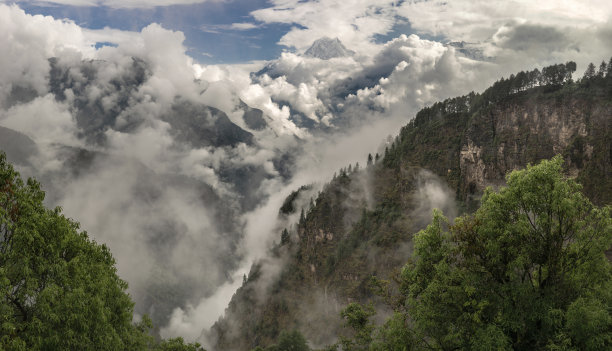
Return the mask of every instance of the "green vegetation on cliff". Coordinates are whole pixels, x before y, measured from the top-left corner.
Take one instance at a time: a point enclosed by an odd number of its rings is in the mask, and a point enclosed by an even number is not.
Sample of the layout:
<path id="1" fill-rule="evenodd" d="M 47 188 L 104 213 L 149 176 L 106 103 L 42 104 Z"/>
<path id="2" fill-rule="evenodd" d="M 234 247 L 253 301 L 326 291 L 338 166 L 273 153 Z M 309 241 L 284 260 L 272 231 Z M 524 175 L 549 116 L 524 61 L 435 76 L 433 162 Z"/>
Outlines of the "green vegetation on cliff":
<path id="1" fill-rule="evenodd" d="M 431 221 L 431 209 L 437 207 L 453 217 L 458 213 L 471 213 L 477 210 L 487 187 L 499 188 L 506 185 L 505 174 L 560 154 L 554 163 L 567 175 L 582 185 L 581 192 L 596 205 L 608 205 L 612 196 L 612 134 L 609 129 L 612 112 L 612 74 L 590 74 L 575 82 L 569 73 L 576 67 L 570 62 L 516 75 L 498 82 L 484 92 L 446 100 L 424 109 L 410 122 L 388 146 L 380 160 L 368 156 L 367 167 L 357 171 L 343 169 L 303 211 L 300 221 L 283 234 L 282 245 L 272 250 L 272 255 L 280 264 L 280 274 L 273 278 L 261 279 L 269 262 L 256 264 L 247 281 L 234 297 L 223 318 L 212 329 L 219 349 L 249 350 L 274 344 L 283 330 L 299 329 L 315 349 L 338 343 L 345 349 L 403 350 L 409 345 L 420 347 L 433 339 L 409 312 L 407 269 L 401 269 L 407 261 L 415 264 L 413 236 Z M 539 320 L 544 305 L 564 312 L 555 322 L 554 340 L 547 345 L 557 350 L 569 345 L 579 345 L 580 341 L 567 333 L 569 314 L 578 317 L 568 305 L 584 303 L 594 307 L 594 301 L 576 300 L 574 296 L 548 305 L 542 304 L 530 316 L 528 326 L 536 328 L 551 321 Z M 364 330 L 355 331 L 348 318 L 352 315 L 369 315 L 370 311 L 357 308 L 362 303 L 379 312 L 362 325 L 369 327 L 380 325 L 369 337 L 353 338 Z M 502 327 L 500 333 L 509 333 L 510 345 L 516 348 L 533 341 L 533 335 L 515 326 Z M 452 344 L 465 349 L 465 331 L 452 329 L 440 338 L 455 338 Z M 484 328 L 482 336 L 498 333 L 498 329 Z M 292 204 L 299 194 L 294 194 L 284 205 Z M 609 318 L 599 312 L 595 313 L 603 321 Z M 476 300 L 482 304 L 497 302 L 492 300 Z M 349 310 L 341 316 L 344 306 L 354 306 Z M 445 228 L 444 221 L 438 216 L 441 230 Z M 482 318 L 486 316 L 474 313 L 471 318 Z M 414 295 L 414 301 L 421 299 L 421 295 Z M 385 322 L 384 315 L 393 316 Z M 539 340 L 536 347 L 546 342 Z"/>
<path id="2" fill-rule="evenodd" d="M 353 327 L 357 347 L 343 347 L 343 350 L 419 350 L 423 349 L 446 350 L 609 350 L 612 345 L 612 266 L 603 253 L 612 243 L 611 207 L 597 208 L 580 191 L 580 184 L 563 176 L 561 156 L 524 170 L 511 172 L 507 178 L 508 186 L 497 192 L 488 189 L 483 198 L 481 207 L 473 214 L 457 218 L 452 225 L 440 212 L 435 212 L 432 224 L 415 235 L 414 259 L 402 269 L 399 298 L 404 303 L 395 308 L 396 314 L 376 332 L 367 332 L 367 320 Z M 361 306 L 348 306 L 356 312 Z M 364 330 L 370 338 L 363 338 Z"/>

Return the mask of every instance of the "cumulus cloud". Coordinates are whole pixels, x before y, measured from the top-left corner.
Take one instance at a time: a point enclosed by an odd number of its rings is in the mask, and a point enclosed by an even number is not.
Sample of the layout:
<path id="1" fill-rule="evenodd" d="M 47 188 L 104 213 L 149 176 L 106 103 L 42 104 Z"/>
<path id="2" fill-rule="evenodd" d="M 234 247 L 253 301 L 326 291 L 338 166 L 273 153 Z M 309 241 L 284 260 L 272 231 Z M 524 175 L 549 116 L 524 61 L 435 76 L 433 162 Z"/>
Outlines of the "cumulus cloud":
<path id="1" fill-rule="evenodd" d="M 408 19 L 412 27 L 420 31 L 434 35 L 441 35 L 452 40 L 479 41 L 484 41 L 488 39 L 503 25 L 509 21 L 514 20 L 537 23 L 541 25 L 563 27 L 570 23 L 573 28 L 586 28 L 598 23 L 603 23 L 609 20 L 612 11 L 612 7 L 606 0 L 570 0 L 561 2 L 553 0 L 545 0 L 536 2 L 525 0 L 513 0 L 500 2 L 462 0 L 449 2 L 433 0 L 435 1 L 405 1 L 398 9 L 398 14 Z"/>
<path id="2" fill-rule="evenodd" d="M 270 7 L 254 11 L 250 14 L 257 20 L 266 23 L 281 23 L 297 25 L 281 38 L 280 44 L 296 48 L 299 52 L 303 52 L 318 38 L 328 36 L 337 37 L 350 49 L 363 53 L 368 52 L 375 46 L 372 42 L 375 35 L 389 33 L 395 23 L 395 7 L 396 1 L 360 0 L 350 2 L 339 0 L 321 1 L 273 0 Z"/>
<path id="3" fill-rule="evenodd" d="M 91 55 L 94 50 L 88 48 L 90 43 L 77 25 L 69 21 L 59 21 L 47 16 L 27 16 L 24 11 L 17 7 L 0 4 L 1 8 L 0 15 L 0 31 L 5 34 L 0 37 L 0 45 L 3 49 L 3 55 L 0 55 L 0 103 L 6 100 L 14 86 L 23 86 L 30 87 L 40 94 L 46 92 L 46 82 L 45 78 L 49 70 L 48 58 L 64 54 L 80 54 Z"/>

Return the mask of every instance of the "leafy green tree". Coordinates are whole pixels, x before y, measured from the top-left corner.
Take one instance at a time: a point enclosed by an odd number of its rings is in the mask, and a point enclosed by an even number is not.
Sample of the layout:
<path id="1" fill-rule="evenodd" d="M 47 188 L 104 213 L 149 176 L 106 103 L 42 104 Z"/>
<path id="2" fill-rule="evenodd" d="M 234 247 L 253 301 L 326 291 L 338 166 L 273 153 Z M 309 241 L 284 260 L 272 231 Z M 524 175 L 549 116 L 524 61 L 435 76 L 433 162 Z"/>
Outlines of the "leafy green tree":
<path id="1" fill-rule="evenodd" d="M 45 195 L 36 181 L 30 178 L 24 183 L 19 174 L 7 161 L 4 153 L 0 152 L 0 350 L 153 350 L 192 351 L 203 350 L 196 344 L 186 344 L 180 339 L 173 339 L 156 344 L 149 334 L 152 327 L 151 319 L 146 316 L 137 324 L 132 323 L 133 303 L 126 292 L 127 284 L 117 276 L 115 261 L 108 248 L 89 239 L 87 233 L 79 230 L 79 224 L 63 216 L 60 208 L 48 209 L 43 205 Z"/>
<path id="2" fill-rule="evenodd" d="M 407 296 L 414 334 L 422 345 L 434 349 L 509 350 L 568 349 L 608 350 L 612 347 L 611 284 L 611 267 L 603 252 L 611 246 L 612 224 L 609 207 L 597 208 L 581 194 L 579 184 L 562 176 L 562 157 L 557 157 L 509 174 L 506 187 L 497 192 L 489 190 L 484 195 L 481 208 L 473 215 L 457 218 L 452 226 L 439 212 L 435 212 L 433 223 L 415 236 L 415 261 L 404 268 L 402 290 Z"/>
<path id="3" fill-rule="evenodd" d="M 132 323 L 133 304 L 126 292 L 127 284 L 117 276 L 114 259 L 107 247 L 90 240 L 85 232 L 79 232 L 79 224 L 63 216 L 60 208 L 46 209 L 43 204 L 44 193 L 36 181 L 29 179 L 24 183 L 19 175 L 7 161 L 4 154 L 0 152 L 0 321 L 0 349 L 29 350 L 45 349 L 50 350 L 93 350 L 145 349 L 147 340 Z"/>
<path id="4" fill-rule="evenodd" d="M 153 350 L 156 351 L 205 351 L 198 343 L 185 343 L 183 338 L 179 337 L 177 338 L 173 338 L 161 341 Z"/>
<path id="5" fill-rule="evenodd" d="M 340 343 L 343 351 L 356 350 L 367 350 L 372 340 L 372 333 L 374 329 L 374 324 L 369 320 L 375 313 L 374 308 L 370 305 L 363 305 L 356 303 L 350 303 L 346 308 L 341 311 L 341 316 L 345 322 L 345 326 L 351 329 L 352 333 L 352 337 L 340 336 Z"/>
<path id="6" fill-rule="evenodd" d="M 289 332 L 282 332 L 279 337 L 277 347 L 276 345 L 276 350 L 281 351 L 310 351 L 306 340 L 302 334 L 298 330 L 294 330 Z"/>
<path id="7" fill-rule="evenodd" d="M 576 63 L 573 61 L 567 61 L 565 65 L 565 71 L 564 69 L 565 75 L 564 79 L 565 83 L 572 83 L 572 74 L 576 71 L 577 67 Z"/>
<path id="8" fill-rule="evenodd" d="M 383 326 L 376 331 L 374 339 L 370 347 L 370 350 L 375 351 L 404 351 L 415 350 L 418 344 L 414 339 L 414 336 L 412 330 L 408 328 L 408 319 L 406 315 L 402 313 L 396 312 L 392 317 L 387 320 Z"/>
<path id="9" fill-rule="evenodd" d="M 289 332 L 285 331 L 281 332 L 279 336 L 276 344 L 269 346 L 265 349 L 260 346 L 258 346 L 251 351 L 310 351 L 306 340 L 302 334 L 298 330 L 294 330 Z"/>

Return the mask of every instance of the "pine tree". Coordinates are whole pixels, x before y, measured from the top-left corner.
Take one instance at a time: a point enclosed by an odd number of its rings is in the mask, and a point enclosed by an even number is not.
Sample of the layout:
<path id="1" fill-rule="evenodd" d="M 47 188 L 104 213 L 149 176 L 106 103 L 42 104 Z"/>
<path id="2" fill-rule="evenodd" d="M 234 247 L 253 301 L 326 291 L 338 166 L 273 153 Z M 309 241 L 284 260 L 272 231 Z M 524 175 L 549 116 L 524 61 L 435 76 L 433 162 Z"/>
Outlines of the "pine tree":
<path id="1" fill-rule="evenodd" d="M 372 165 L 373 161 L 373 159 L 371 154 L 372 153 L 368 154 L 367 165 L 368 167 Z"/>
<path id="2" fill-rule="evenodd" d="M 602 77 L 606 74 L 607 66 L 605 62 L 606 61 L 602 61 L 599 67 L 599 69 L 597 75 L 597 76 Z"/>
<path id="3" fill-rule="evenodd" d="M 590 79 L 594 77 L 595 77 L 595 67 L 593 63 L 589 63 L 589 64 L 584 74 L 583 79 Z"/>
<path id="4" fill-rule="evenodd" d="M 290 236 L 288 231 L 286 228 L 282 231 L 281 236 L 281 245 L 284 245 L 289 243 L 290 241 Z"/>

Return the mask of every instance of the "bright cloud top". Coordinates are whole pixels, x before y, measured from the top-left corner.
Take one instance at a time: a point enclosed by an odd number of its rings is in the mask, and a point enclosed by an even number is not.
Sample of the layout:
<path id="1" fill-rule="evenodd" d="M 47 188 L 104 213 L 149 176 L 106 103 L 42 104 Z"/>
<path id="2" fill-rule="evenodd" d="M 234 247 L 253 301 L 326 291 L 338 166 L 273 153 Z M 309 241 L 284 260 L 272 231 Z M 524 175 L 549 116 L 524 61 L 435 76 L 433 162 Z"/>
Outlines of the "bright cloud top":
<path id="1" fill-rule="evenodd" d="M 252 12 L 254 18 L 265 23 L 284 23 L 297 25 L 280 39 L 280 44 L 296 48 L 301 53 L 312 43 L 313 39 L 328 35 L 339 37 L 348 47 L 363 52 L 372 42 L 376 35 L 384 35 L 390 33 L 396 25 L 408 20 L 413 31 L 443 38 L 452 41 L 483 42 L 492 41 L 499 30 L 505 27 L 528 24 L 567 30 L 586 30 L 595 27 L 609 25 L 612 14 L 612 3 L 604 0 L 545 0 L 541 1 L 513 0 L 503 1 L 473 0 L 441 1 L 437 0 L 425 1 L 395 1 L 363 0 L 348 2 L 340 0 L 319 1 L 273 0 L 272 6 Z"/>
<path id="2" fill-rule="evenodd" d="M 167 6 L 178 5 L 187 5 L 208 2 L 222 2 L 228 0 L 42 0 L 38 1 L 24 0 L 16 0 L 17 3 L 22 2 L 49 3 L 61 5 L 72 6 L 90 7 L 103 6 L 114 8 L 147 8 Z"/>

